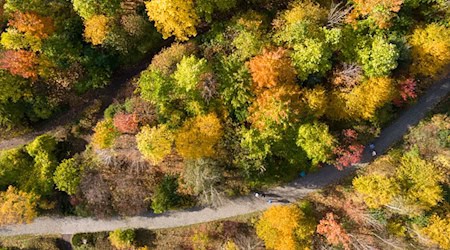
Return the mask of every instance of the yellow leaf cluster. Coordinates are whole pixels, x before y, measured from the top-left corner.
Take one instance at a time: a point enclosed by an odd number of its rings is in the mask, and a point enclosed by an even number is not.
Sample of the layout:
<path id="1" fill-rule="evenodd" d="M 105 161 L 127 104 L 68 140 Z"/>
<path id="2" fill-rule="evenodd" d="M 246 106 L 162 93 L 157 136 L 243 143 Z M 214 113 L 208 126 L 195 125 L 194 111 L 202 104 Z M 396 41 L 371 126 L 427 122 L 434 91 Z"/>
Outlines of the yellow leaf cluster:
<path id="1" fill-rule="evenodd" d="M 95 15 L 88 19 L 84 22 L 85 28 L 84 33 L 84 37 L 90 42 L 94 45 L 99 45 L 103 43 L 107 36 L 109 28 L 108 24 L 109 20 L 105 15 Z"/>
<path id="2" fill-rule="evenodd" d="M 302 93 L 303 93 L 302 101 L 305 103 L 310 114 L 318 118 L 324 115 L 326 111 L 328 104 L 328 96 L 326 91 L 325 88 L 320 85 L 312 89 L 304 89 Z"/>
<path id="3" fill-rule="evenodd" d="M 37 216 L 36 207 L 36 203 L 37 197 L 33 194 L 17 190 L 13 187 L 9 186 L 6 192 L 0 192 L 0 225 L 19 223 L 29 223 Z"/>
<path id="4" fill-rule="evenodd" d="M 436 76 L 446 65 L 450 64 L 450 28 L 433 23 L 423 28 L 417 28 L 413 33 L 409 41 L 411 46 L 413 62 L 411 69 L 413 73 L 428 76 Z"/>
<path id="5" fill-rule="evenodd" d="M 380 207 L 390 203 L 394 197 L 399 193 L 399 187 L 395 184 L 395 180 L 378 174 L 374 174 L 372 175 L 362 176 L 358 177 L 353 180 L 353 185 L 358 193 L 362 194 L 365 202 L 369 208 L 380 208 Z"/>
<path id="6" fill-rule="evenodd" d="M 160 163 L 171 151 L 173 143 L 174 137 L 172 132 L 164 125 L 160 125 L 162 126 L 150 128 L 149 126 L 144 126 L 141 130 L 141 132 L 136 135 L 137 147 L 142 154 L 143 154 L 145 158 L 156 164 Z"/>
<path id="7" fill-rule="evenodd" d="M 325 8 L 320 7 L 320 5 L 310 0 L 305 0 L 303 1 L 297 1 L 292 4 L 289 10 L 285 12 L 283 16 L 285 21 L 287 25 L 292 25 L 298 22 L 307 20 L 317 24 L 322 24 L 326 21 L 328 12 Z"/>
<path id="8" fill-rule="evenodd" d="M 175 143 L 177 151 L 186 159 L 196 159 L 204 157 L 211 157 L 216 153 L 215 146 L 223 134 L 221 122 L 213 112 L 211 114 L 199 116 L 186 121 L 176 134 Z"/>
<path id="9" fill-rule="evenodd" d="M 428 226 L 422 229 L 421 231 L 433 242 L 437 244 L 443 249 L 450 249 L 450 214 L 445 218 L 440 218 L 439 216 L 435 215 L 431 216 L 430 220 L 429 218 Z"/>
<path id="10" fill-rule="evenodd" d="M 336 90 L 331 93 L 330 102 L 334 105 L 330 105 L 327 113 L 330 118 L 339 120 L 340 119 L 363 119 L 367 120 L 373 118 L 377 110 L 390 101 L 391 101 L 395 93 L 395 87 L 392 79 L 385 77 L 381 77 L 379 78 L 371 78 L 359 85 L 353 88 L 351 92 L 346 93 Z"/>
<path id="11" fill-rule="evenodd" d="M 299 238 L 303 239 L 307 237 L 301 234 L 306 234 L 310 237 L 312 237 L 315 228 L 314 226 L 305 231 L 302 227 L 309 223 L 302 225 L 301 221 L 305 216 L 304 214 L 298 206 L 294 205 L 283 206 L 277 205 L 278 206 L 273 206 L 263 213 L 256 225 L 256 234 L 265 242 L 265 246 L 269 249 L 284 250 L 310 249 L 310 245 L 304 246 L 299 244 Z"/>
<path id="12" fill-rule="evenodd" d="M 145 3 L 148 15 L 151 21 L 154 21 L 157 29 L 163 36 L 166 39 L 171 36 L 175 36 L 176 39 L 182 41 L 188 40 L 189 37 L 197 35 L 196 26 L 201 21 L 194 8 L 194 0 L 152 0 Z"/>

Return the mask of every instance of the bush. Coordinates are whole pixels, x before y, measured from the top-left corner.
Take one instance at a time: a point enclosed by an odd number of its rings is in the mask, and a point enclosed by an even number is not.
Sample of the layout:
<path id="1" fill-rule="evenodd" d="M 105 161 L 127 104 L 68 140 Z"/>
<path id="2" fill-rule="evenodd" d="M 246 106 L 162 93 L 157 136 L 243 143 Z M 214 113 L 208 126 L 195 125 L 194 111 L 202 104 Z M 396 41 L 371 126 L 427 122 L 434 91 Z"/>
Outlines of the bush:
<path id="1" fill-rule="evenodd" d="M 172 176 L 165 176 L 164 178 L 157 188 L 153 197 L 152 198 L 152 202 L 151 206 L 155 213 L 163 213 L 164 211 L 172 209 L 178 206 L 181 202 L 181 198 L 178 193 L 178 182 L 176 177 Z"/>
<path id="2" fill-rule="evenodd" d="M 94 129 L 94 134 L 92 138 L 92 142 L 94 146 L 98 148 L 103 149 L 109 148 L 113 146 L 115 140 L 120 134 L 114 126 L 112 120 L 103 120 L 98 123 Z"/>
<path id="3" fill-rule="evenodd" d="M 75 158 L 66 159 L 62 161 L 56 169 L 53 179 L 58 189 L 65 192 L 70 195 L 74 195 L 77 192 L 80 181 L 80 175 L 83 170 L 83 168 L 78 158 L 74 157 Z"/>
<path id="4" fill-rule="evenodd" d="M 117 230 L 110 232 L 109 237 L 110 243 L 111 241 L 111 245 L 119 249 L 128 249 L 132 247 L 135 239 L 135 232 L 131 229 L 124 230 L 118 229 Z"/>

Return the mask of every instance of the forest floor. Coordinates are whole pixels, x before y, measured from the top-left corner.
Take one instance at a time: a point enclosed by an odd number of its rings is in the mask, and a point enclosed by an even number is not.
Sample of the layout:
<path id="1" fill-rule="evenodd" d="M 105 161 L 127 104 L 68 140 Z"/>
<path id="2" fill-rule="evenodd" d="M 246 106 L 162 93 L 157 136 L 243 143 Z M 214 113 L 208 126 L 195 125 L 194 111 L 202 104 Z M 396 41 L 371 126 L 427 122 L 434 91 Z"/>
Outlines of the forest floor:
<path id="1" fill-rule="evenodd" d="M 199 207 L 178 211 L 172 211 L 161 214 L 149 213 L 145 215 L 132 217 L 103 219 L 72 217 L 39 217 L 30 224 L 12 225 L 0 228 L 0 235 L 48 234 L 71 234 L 83 232 L 111 231 L 120 228 L 143 228 L 152 229 L 176 227 L 217 220 L 264 210 L 275 204 L 292 202 L 304 197 L 308 194 L 338 181 L 354 172 L 357 168 L 362 167 L 373 159 L 367 146 L 361 163 L 341 171 L 332 166 L 326 166 L 314 173 L 309 174 L 286 185 L 274 188 L 265 192 L 266 198 L 258 198 L 251 195 L 224 201 L 222 205 L 216 208 Z M 408 130 L 422 119 L 440 102 L 447 99 L 450 92 L 450 74 L 433 85 L 411 106 L 400 114 L 398 118 L 382 131 L 380 135 L 374 142 L 379 156 L 384 153 L 394 144 L 399 141 Z M 268 203 L 269 198 L 273 203 Z"/>

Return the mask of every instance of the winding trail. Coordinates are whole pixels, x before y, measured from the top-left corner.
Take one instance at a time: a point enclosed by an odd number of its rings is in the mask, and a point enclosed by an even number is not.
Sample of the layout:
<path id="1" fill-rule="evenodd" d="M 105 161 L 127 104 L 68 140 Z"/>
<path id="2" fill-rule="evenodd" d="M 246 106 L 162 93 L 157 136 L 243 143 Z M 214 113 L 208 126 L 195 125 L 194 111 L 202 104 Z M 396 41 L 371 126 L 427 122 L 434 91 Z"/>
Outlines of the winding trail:
<path id="1" fill-rule="evenodd" d="M 225 204 L 215 209 L 209 208 L 194 208 L 186 210 L 168 212 L 160 215 L 150 214 L 146 216 L 139 216 L 124 218 L 100 219 L 72 217 L 40 217 L 30 224 L 12 225 L 0 228 L 0 235 L 50 234 L 73 234 L 81 232 L 111 231 L 120 228 L 141 228 L 154 229 L 176 227 L 217 220 L 263 210 L 271 206 L 262 199 L 255 198 L 251 196 L 246 196 L 224 202 Z M 410 127 L 416 125 L 438 103 L 448 97 L 450 90 L 450 81 L 448 73 L 445 78 L 429 88 L 427 92 L 418 99 L 417 103 L 406 110 L 390 125 L 381 132 L 380 136 L 375 142 L 379 155 L 385 152 L 395 143 L 400 140 Z M 362 162 L 343 171 L 338 170 L 332 166 L 327 166 L 318 171 L 284 186 L 273 188 L 267 192 L 267 196 L 282 202 L 291 202 L 303 197 L 310 193 L 335 182 L 350 174 L 357 168 L 371 161 L 370 151 L 366 149 Z"/>

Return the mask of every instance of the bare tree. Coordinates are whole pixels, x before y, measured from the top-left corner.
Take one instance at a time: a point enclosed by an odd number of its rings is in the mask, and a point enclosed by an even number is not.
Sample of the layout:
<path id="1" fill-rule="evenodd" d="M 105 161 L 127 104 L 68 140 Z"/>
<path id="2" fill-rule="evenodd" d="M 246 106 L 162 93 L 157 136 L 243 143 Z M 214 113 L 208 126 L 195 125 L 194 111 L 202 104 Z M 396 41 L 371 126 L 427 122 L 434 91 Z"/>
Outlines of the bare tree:
<path id="1" fill-rule="evenodd" d="M 359 82 L 362 76 L 362 70 L 360 66 L 356 64 L 352 63 L 352 64 L 343 63 L 340 67 L 336 68 L 333 72 L 332 81 L 333 85 L 334 85 L 344 92 L 348 92 L 352 90 Z"/>
<path id="2" fill-rule="evenodd" d="M 213 97 L 217 95 L 218 83 L 218 82 L 215 77 L 212 73 L 206 73 L 202 75 L 201 74 L 201 79 L 199 84 L 199 88 L 201 92 L 202 98 L 208 103 Z"/>
<path id="3" fill-rule="evenodd" d="M 336 4 L 332 2 L 328 15 L 327 28 L 331 28 L 342 25 L 347 15 L 352 11 L 353 7 L 349 6 L 351 7 L 344 6 L 343 2 L 338 2 L 340 3 Z"/>

